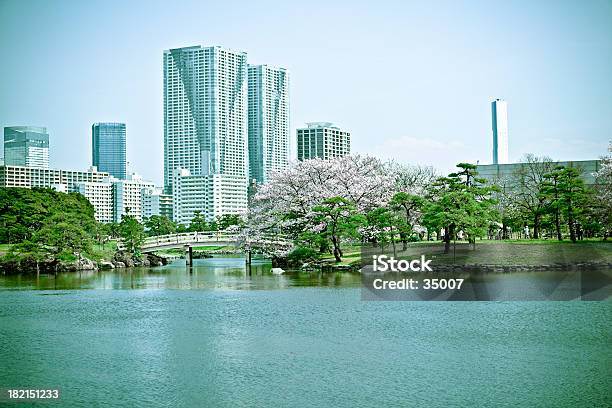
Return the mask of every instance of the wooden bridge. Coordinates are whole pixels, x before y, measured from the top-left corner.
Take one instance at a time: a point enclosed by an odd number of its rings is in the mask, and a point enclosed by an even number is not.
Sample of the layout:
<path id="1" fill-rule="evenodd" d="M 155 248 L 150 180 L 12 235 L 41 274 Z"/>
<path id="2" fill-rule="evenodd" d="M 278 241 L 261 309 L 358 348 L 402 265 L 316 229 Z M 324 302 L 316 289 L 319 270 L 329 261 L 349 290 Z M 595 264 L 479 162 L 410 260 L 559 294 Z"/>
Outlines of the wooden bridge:
<path id="1" fill-rule="evenodd" d="M 243 248 L 250 258 L 251 249 L 258 248 L 265 252 L 274 249 L 289 249 L 293 247 L 293 242 L 282 236 L 273 234 L 261 235 L 251 238 L 243 231 L 208 231 L 204 232 L 195 232 L 181 233 L 149 237 L 145 239 L 140 248 L 141 252 L 148 253 L 166 249 L 180 248 L 184 248 L 186 252 L 187 263 L 192 265 L 192 250 L 193 246 L 233 246 L 237 248 Z M 118 240 L 118 250 L 126 250 L 125 246 L 121 240 Z"/>

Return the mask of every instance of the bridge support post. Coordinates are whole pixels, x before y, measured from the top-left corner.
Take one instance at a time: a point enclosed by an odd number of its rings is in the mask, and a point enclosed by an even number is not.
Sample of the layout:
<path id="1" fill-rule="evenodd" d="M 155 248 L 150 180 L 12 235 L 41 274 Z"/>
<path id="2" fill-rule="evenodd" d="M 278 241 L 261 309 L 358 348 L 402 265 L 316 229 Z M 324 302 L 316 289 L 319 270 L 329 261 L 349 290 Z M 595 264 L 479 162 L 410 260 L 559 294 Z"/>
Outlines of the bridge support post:
<path id="1" fill-rule="evenodd" d="M 186 264 L 190 266 L 194 265 L 193 264 L 193 252 L 192 247 L 188 245 L 188 246 L 185 247 L 186 254 L 185 252 L 186 258 Z"/>
<path id="2" fill-rule="evenodd" d="M 249 248 L 246 253 L 246 262 L 248 271 L 248 275 L 251 276 L 252 274 L 252 268 L 251 270 L 252 262 L 252 252 L 250 248 Z"/>

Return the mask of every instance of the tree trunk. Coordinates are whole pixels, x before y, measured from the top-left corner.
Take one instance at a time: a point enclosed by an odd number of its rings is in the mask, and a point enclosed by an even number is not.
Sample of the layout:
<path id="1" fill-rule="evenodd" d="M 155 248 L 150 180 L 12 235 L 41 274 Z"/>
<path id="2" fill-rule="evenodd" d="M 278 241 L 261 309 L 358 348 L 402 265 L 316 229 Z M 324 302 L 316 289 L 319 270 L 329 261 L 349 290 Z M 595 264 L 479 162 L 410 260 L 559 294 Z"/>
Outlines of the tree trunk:
<path id="1" fill-rule="evenodd" d="M 571 203 L 568 207 L 568 225 L 570 233 L 570 238 L 573 243 L 576 243 L 576 233 L 572 207 L 571 208 Z"/>
<path id="2" fill-rule="evenodd" d="M 333 252 L 336 262 L 340 262 L 342 261 L 341 257 L 341 253 L 339 245 L 338 238 L 334 235 L 332 235 L 332 242 L 334 247 Z"/>
<path id="3" fill-rule="evenodd" d="M 540 216 L 539 214 L 535 214 L 534 217 L 534 224 L 533 235 L 533 239 L 539 239 L 539 232 Z"/>
<path id="4" fill-rule="evenodd" d="M 402 250 L 405 251 L 407 250 L 407 236 L 406 232 L 400 232 L 400 239 L 402 243 Z"/>
<path id="5" fill-rule="evenodd" d="M 444 239 L 443 237 L 445 244 L 444 253 L 449 253 L 450 249 L 450 238 L 449 227 L 445 227 L 444 230 Z"/>
<path id="6" fill-rule="evenodd" d="M 555 225 L 557 237 L 558 241 L 562 241 L 561 229 L 559 212 L 558 209 L 555 212 Z"/>

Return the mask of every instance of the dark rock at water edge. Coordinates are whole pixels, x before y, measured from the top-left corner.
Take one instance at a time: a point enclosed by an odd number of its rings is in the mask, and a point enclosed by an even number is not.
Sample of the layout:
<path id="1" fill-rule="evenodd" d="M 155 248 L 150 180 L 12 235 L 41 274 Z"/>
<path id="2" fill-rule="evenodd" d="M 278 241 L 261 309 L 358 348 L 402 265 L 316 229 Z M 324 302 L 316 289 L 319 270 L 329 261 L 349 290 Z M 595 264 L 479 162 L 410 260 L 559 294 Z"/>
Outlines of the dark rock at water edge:
<path id="1" fill-rule="evenodd" d="M 167 259 L 151 253 L 147 253 L 143 254 L 139 257 L 124 251 L 119 251 L 114 255 L 112 263 L 115 268 L 136 267 L 142 266 L 143 267 L 150 267 L 166 265 L 167 263 Z"/>

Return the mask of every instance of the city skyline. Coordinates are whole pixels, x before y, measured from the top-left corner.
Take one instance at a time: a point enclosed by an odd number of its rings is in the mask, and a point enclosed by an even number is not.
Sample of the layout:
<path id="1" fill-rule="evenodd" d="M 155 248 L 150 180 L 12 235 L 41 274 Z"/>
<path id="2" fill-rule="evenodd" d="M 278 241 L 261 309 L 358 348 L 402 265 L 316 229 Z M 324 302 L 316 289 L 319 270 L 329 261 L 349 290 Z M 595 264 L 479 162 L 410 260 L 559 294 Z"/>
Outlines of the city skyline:
<path id="1" fill-rule="evenodd" d="M 220 45 L 249 52 L 249 63 L 282 66 L 291 71 L 291 157 L 296 160 L 295 130 L 312 121 L 330 121 L 351 130 L 353 154 L 370 154 L 409 163 L 432 164 L 443 172 L 456 161 L 491 162 L 491 100 L 502 97 L 511 105 L 509 158 L 512 163 L 528 152 L 565 160 L 595 159 L 604 154 L 612 132 L 612 102 L 606 92 L 612 80 L 607 74 L 612 58 L 612 6 L 602 1 L 581 5 L 567 3 L 496 5 L 455 4 L 442 2 L 427 11 L 417 3 L 386 2 L 385 6 L 355 5 L 349 17 L 340 5 L 317 5 L 316 19 L 299 19 L 307 11 L 268 6 L 269 17 L 238 6 L 205 5 L 221 17 L 203 29 L 193 18 L 203 6 L 189 3 L 170 9 L 152 3 L 144 19 L 136 19 L 139 8 L 135 3 L 121 9 L 121 15 L 110 13 L 111 5 L 67 3 L 62 9 L 47 3 L 3 2 L 0 6 L 0 43 L 14 57 L 3 64 L 0 85 L 5 96 L 0 103 L 0 126 L 36 125 L 47 127 L 52 147 L 51 168 L 87 169 L 91 123 L 101 120 L 126 123 L 131 132 L 127 142 L 130 168 L 161 185 L 163 145 L 162 78 L 158 63 L 163 50 L 200 44 Z M 101 13 L 118 22 L 118 30 L 110 36 L 99 28 L 86 26 L 89 15 Z M 99 51 L 79 60 L 57 58 L 69 38 L 74 52 Z M 396 62 L 403 69 L 402 77 L 382 74 L 393 67 L 383 53 L 403 49 Z M 153 29 L 168 17 L 184 22 L 173 30 L 158 32 Z M 239 31 L 219 23 L 231 13 L 246 26 Z M 13 27 L 27 16 L 39 29 L 24 33 Z M 372 28 L 365 32 L 359 28 L 366 17 Z M 257 26 L 257 35 L 243 35 Z M 366 71 L 374 81 L 363 81 Z"/>

